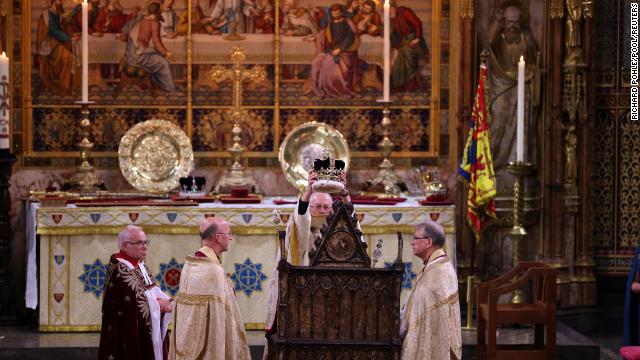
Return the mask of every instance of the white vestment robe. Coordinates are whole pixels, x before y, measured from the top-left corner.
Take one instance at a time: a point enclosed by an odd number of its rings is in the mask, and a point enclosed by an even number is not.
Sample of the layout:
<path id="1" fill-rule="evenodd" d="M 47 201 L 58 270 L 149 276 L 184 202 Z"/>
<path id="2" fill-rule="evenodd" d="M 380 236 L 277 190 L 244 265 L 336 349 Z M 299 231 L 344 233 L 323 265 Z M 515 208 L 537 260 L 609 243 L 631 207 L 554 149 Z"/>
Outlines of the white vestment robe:
<path id="1" fill-rule="evenodd" d="M 246 334 L 233 288 L 217 256 L 211 248 L 205 246 L 198 250 L 207 257 L 187 256 L 187 260 L 182 270 L 179 290 L 174 311 L 174 330 L 170 346 L 169 359 L 245 360 L 251 360 Z"/>
<path id="2" fill-rule="evenodd" d="M 309 266 L 309 260 L 308 254 L 310 250 L 315 249 L 315 241 L 316 237 L 321 235 L 319 229 L 311 229 L 311 217 L 309 209 L 302 215 L 299 214 L 300 201 L 299 200 L 292 217 L 287 226 L 285 241 L 285 245 L 287 256 L 287 262 L 296 266 Z M 267 306 L 267 310 L 266 329 L 271 329 L 275 320 L 278 300 L 278 273 L 277 266 L 280 260 L 280 251 L 278 247 L 273 274 L 269 282 L 269 294 Z"/>
<path id="3" fill-rule="evenodd" d="M 310 214 L 310 207 L 303 215 L 299 215 L 300 201 L 298 201 L 292 217 L 287 226 L 285 240 L 285 245 L 287 257 L 287 262 L 295 266 L 309 266 L 309 251 L 314 250 L 316 238 L 321 237 L 320 226 L 312 227 L 312 218 Z M 269 282 L 269 294 L 267 306 L 266 330 L 271 329 L 275 320 L 278 301 L 278 272 L 277 267 L 280 260 L 280 251 L 278 246 L 273 274 Z M 356 227 L 361 230 L 359 222 L 356 222 Z M 364 238 L 360 239 L 364 242 Z"/>
<path id="4" fill-rule="evenodd" d="M 462 359 L 461 324 L 458 291 L 458 284 L 456 272 L 451 262 L 443 250 L 439 249 L 430 256 L 425 267 L 419 276 L 402 312 L 401 317 L 401 333 L 404 337 L 402 353 L 402 360 L 421 360 L 428 359 L 435 360 Z"/>

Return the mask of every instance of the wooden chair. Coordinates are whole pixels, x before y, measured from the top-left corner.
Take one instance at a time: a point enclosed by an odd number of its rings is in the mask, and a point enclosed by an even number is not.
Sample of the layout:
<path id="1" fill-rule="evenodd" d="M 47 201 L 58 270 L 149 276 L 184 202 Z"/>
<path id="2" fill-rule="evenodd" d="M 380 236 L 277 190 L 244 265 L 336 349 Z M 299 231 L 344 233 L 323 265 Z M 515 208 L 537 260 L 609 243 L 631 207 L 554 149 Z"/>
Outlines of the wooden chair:
<path id="1" fill-rule="evenodd" d="M 477 289 L 477 304 L 478 308 L 477 325 L 477 345 L 479 358 L 500 359 L 552 359 L 555 350 L 556 340 L 556 270 L 543 263 L 535 262 L 519 262 L 516 266 L 496 279 L 478 284 Z M 497 346 L 497 324 L 533 324 L 535 331 L 535 345 L 503 345 Z M 517 289 L 521 289 L 531 282 L 531 302 L 516 304 L 499 304 L 498 300 L 500 296 L 510 293 Z M 488 326 L 488 344 L 485 340 L 485 332 Z M 546 327 L 546 345 L 545 340 L 545 325 Z"/>
<path id="2" fill-rule="evenodd" d="M 156 97 L 155 88 L 151 80 L 150 74 L 144 69 L 126 64 L 125 57 L 122 57 L 119 62 L 120 79 L 117 87 L 113 94 L 113 97 L 117 97 L 126 86 L 135 84 L 142 90 L 149 89 L 152 97 Z"/>

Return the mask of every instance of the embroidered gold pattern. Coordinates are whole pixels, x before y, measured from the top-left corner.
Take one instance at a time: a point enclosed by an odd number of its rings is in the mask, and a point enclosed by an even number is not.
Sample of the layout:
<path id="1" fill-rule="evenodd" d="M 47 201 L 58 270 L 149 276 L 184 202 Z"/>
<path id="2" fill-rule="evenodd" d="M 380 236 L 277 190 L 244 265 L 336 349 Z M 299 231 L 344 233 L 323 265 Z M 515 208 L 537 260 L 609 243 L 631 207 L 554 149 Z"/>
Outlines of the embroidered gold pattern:
<path id="1" fill-rule="evenodd" d="M 430 306 L 424 314 L 422 314 L 417 322 L 415 322 L 409 326 L 409 329 L 415 329 L 420 327 L 426 320 L 429 315 L 436 310 L 445 305 L 452 305 L 456 304 L 459 300 L 458 292 L 451 295 L 447 298 L 441 300 Z"/>

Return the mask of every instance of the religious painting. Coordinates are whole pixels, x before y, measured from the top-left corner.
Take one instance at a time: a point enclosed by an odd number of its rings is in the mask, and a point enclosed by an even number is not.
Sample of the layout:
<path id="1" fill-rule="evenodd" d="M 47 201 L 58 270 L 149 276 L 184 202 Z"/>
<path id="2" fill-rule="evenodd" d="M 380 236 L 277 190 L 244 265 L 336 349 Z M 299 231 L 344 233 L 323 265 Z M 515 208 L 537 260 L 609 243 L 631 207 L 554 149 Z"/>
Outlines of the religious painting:
<path id="1" fill-rule="evenodd" d="M 157 112 L 164 120 L 178 121 L 192 141 L 195 151 L 209 157 L 224 157 L 232 143 L 229 110 L 240 106 L 248 115 L 240 122 L 242 143 L 251 158 L 277 151 L 286 131 L 301 121 L 328 121 L 352 140 L 355 155 L 373 156 L 382 136 L 381 105 L 376 101 L 383 98 L 383 0 L 90 0 L 88 7 L 88 38 L 89 100 L 94 102 L 91 114 L 95 151 L 116 152 L 120 138 L 129 127 Z M 28 92 L 31 110 L 24 115 L 25 152 L 29 157 L 73 156 L 79 134 L 75 127 L 79 114 L 77 102 L 81 98 L 82 50 L 81 42 L 82 6 L 79 0 L 37 0 L 24 7 L 31 30 L 21 36 L 30 49 L 24 68 L 29 70 Z M 390 5 L 391 56 L 390 61 L 390 86 L 395 126 L 391 135 L 401 154 L 427 156 L 437 155 L 441 109 L 447 109 L 447 84 L 439 81 L 447 78 L 448 54 L 439 52 L 448 46 L 449 1 L 391 0 Z M 265 75 L 234 81 L 233 69 L 247 71 L 260 67 Z M 230 55 L 235 51 L 243 52 L 242 63 L 235 65 Z M 66 126 L 49 124 L 53 119 L 63 119 Z"/>
<path id="2" fill-rule="evenodd" d="M 88 7 L 88 25 L 89 99 L 102 105 L 113 104 L 144 104 L 181 105 L 185 104 L 186 78 L 186 33 L 179 31 L 180 19 L 186 18 L 186 7 L 172 0 L 158 1 L 132 0 L 90 0 Z M 79 99 L 82 69 L 81 37 L 82 29 L 82 6 L 80 1 L 62 0 L 39 0 L 32 2 L 30 9 L 32 56 L 31 84 L 33 104 L 68 104 Z"/>
<path id="3" fill-rule="evenodd" d="M 371 105 L 383 97 L 383 51 L 384 45 L 383 0 L 283 0 L 280 4 L 282 44 L 280 54 L 281 71 L 280 86 L 283 105 Z M 430 103 L 431 85 L 431 72 L 432 20 L 431 1 L 417 0 L 391 0 L 390 5 L 391 48 L 390 81 L 392 98 L 405 105 L 426 105 Z"/>
<path id="4" fill-rule="evenodd" d="M 193 102 L 195 106 L 270 106 L 274 105 L 275 21 L 275 6 L 272 0 L 192 0 L 192 24 L 191 28 L 193 43 Z M 233 62 L 230 56 L 235 49 L 243 53 L 242 66 L 248 69 L 258 66 L 267 73 L 265 77 L 248 79 L 239 84 L 242 88 L 242 97 L 239 104 L 234 104 L 234 83 L 232 74 Z M 222 66 L 230 71 L 222 77 L 216 76 L 216 69 Z"/>

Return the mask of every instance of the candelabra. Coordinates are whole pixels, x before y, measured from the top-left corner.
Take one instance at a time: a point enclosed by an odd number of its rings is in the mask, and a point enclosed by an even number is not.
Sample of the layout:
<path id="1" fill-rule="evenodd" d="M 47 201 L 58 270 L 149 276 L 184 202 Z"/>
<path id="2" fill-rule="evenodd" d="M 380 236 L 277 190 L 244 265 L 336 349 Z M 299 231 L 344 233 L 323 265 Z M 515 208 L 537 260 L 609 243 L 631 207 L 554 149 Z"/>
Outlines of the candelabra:
<path id="1" fill-rule="evenodd" d="M 378 144 L 383 160 L 378 166 L 379 167 L 379 171 L 371 182 L 373 184 L 381 184 L 383 187 L 386 194 L 398 195 L 401 191 L 398 185 L 398 179 L 394 171 L 394 165 L 389 159 L 391 153 L 395 146 L 395 144 L 390 140 L 389 135 L 390 131 L 389 128 L 391 124 L 390 115 L 390 101 L 378 101 L 383 103 L 383 117 L 382 121 L 383 139 Z"/>
<path id="2" fill-rule="evenodd" d="M 467 305 L 466 322 L 466 326 L 462 327 L 462 330 L 476 330 L 476 327 L 473 326 L 473 310 L 474 306 L 473 295 L 473 290 L 474 276 L 467 276 L 467 286 L 466 299 Z"/>
<path id="3" fill-rule="evenodd" d="M 525 162 L 517 161 L 515 162 L 508 162 L 507 167 L 508 171 L 515 176 L 513 199 L 513 225 L 509 233 L 513 239 L 513 267 L 520 261 L 520 248 L 521 242 L 527 234 L 527 232 L 522 223 L 523 207 L 523 177 L 532 173 L 535 169 L 535 165 Z M 515 304 L 521 303 L 523 301 L 521 289 L 516 289 L 513 294 L 511 302 Z"/>
<path id="4" fill-rule="evenodd" d="M 83 192 L 90 192 L 99 189 L 104 189 L 104 183 L 94 171 L 93 167 L 89 161 L 92 149 L 94 145 L 89 139 L 91 127 L 91 122 L 89 116 L 90 112 L 88 107 L 94 102 L 80 102 L 81 108 L 80 130 L 82 139 L 78 145 L 80 152 L 80 159 L 81 163 L 77 170 L 77 171 L 67 183 L 72 188 L 76 188 Z"/>

